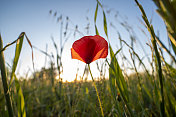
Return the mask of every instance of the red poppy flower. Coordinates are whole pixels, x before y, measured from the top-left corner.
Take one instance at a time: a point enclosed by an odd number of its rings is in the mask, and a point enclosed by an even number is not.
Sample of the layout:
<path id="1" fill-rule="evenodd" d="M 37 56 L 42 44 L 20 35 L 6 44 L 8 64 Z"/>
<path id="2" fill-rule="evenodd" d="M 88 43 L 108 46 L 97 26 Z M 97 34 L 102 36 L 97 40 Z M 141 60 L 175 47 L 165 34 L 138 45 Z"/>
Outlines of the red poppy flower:
<path id="1" fill-rule="evenodd" d="M 106 58 L 108 54 L 108 44 L 106 40 L 102 37 L 97 35 L 93 36 L 85 36 L 78 40 L 74 42 L 71 49 L 71 53 L 72 59 L 77 59 L 82 61 L 88 64 L 100 58 Z"/>

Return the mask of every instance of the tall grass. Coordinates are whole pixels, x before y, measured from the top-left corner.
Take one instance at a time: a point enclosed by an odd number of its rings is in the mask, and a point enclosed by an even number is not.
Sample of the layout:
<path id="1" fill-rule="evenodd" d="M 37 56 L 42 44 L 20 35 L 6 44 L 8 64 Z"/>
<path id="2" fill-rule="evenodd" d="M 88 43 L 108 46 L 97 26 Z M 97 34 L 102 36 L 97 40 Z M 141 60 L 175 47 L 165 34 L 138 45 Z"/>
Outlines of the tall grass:
<path id="1" fill-rule="evenodd" d="M 9 93 L 9 89 L 7 88 L 9 88 L 7 82 L 7 77 L 5 65 L 4 55 L 2 51 L 0 54 L 0 59 L 1 65 L 0 63 L 1 74 L 3 85 L 4 92 L 6 100 L 8 111 L 9 112 L 9 116 L 12 116 L 13 117 L 13 114 L 12 105 Z M 3 43 L 1 38 L 1 34 L 0 37 L 0 50 L 4 49 L 3 48 Z"/>
<path id="2" fill-rule="evenodd" d="M 0 59 L 1 75 L 2 81 L 0 87 L 0 112 L 2 116 L 16 116 L 29 117 L 40 116 L 45 117 L 68 116 L 100 116 L 139 117 L 143 116 L 146 117 L 170 116 L 172 117 L 176 116 L 176 71 L 175 64 L 176 66 L 175 49 L 176 32 L 175 17 L 176 9 L 175 1 L 165 0 L 153 0 L 157 7 L 157 11 L 161 16 L 166 24 L 169 41 L 171 48 L 170 50 L 155 33 L 153 26 L 149 21 L 145 12 L 141 4 L 136 0 L 134 1 L 141 12 L 144 24 L 150 35 L 149 41 L 147 44 L 151 50 L 151 55 L 147 55 L 147 53 L 140 41 L 135 36 L 135 32 L 125 21 L 120 23 L 123 28 L 129 33 L 129 37 L 131 41 L 130 45 L 125 39 L 124 40 L 112 22 L 109 26 L 106 10 L 101 3 L 97 0 L 94 16 L 94 21 L 95 33 L 98 35 L 105 34 L 109 43 L 109 50 L 110 58 L 107 58 L 101 66 L 108 65 L 106 69 L 98 68 L 100 72 L 100 77 L 107 69 L 109 72 L 109 78 L 99 78 L 93 82 L 83 79 L 83 76 L 76 75 L 74 82 L 63 82 L 61 75 L 63 71 L 62 61 L 62 57 L 64 46 L 67 41 L 72 34 L 74 35 L 77 33 L 83 36 L 82 32 L 78 30 L 78 26 L 74 24 L 75 30 L 70 30 L 69 24 L 70 19 L 66 16 L 64 25 L 64 21 L 63 16 L 60 16 L 56 19 L 60 26 L 60 32 L 59 45 L 57 45 L 56 39 L 52 38 L 53 45 L 56 51 L 56 54 L 48 54 L 48 52 L 40 49 L 32 45 L 24 32 L 22 32 L 18 38 L 13 42 L 3 47 L 1 38 L 0 47 Z M 34 71 L 34 75 L 27 79 L 26 77 L 17 78 L 15 73 L 22 47 L 24 37 L 26 37 L 28 43 L 32 49 L 34 48 L 44 54 L 49 58 L 50 65 L 48 68 L 44 67 L 39 71 Z M 3 53 L 7 47 L 13 44 L 16 44 L 15 55 L 12 66 L 9 71 L 4 61 Z M 120 46 L 116 51 L 111 45 L 109 37 L 110 31 L 108 29 L 110 25 L 117 33 L 118 41 Z M 97 22 L 97 18 L 101 12 L 102 16 L 103 32 L 100 32 Z M 135 43 L 139 43 L 145 55 L 141 58 L 141 54 L 136 51 L 135 47 Z M 165 54 L 171 58 L 171 64 L 167 62 L 163 53 L 165 49 Z M 143 58 L 147 58 L 148 62 L 151 67 L 151 70 L 145 62 Z M 56 18 L 58 14 L 51 10 L 50 13 Z M 127 70 L 133 71 L 132 74 L 127 74 Z M 129 50 L 129 57 L 126 53 L 125 49 Z M 78 81 L 76 77 L 80 77 L 81 81 Z M 59 80 L 55 79 L 58 74 Z M 143 71 L 138 71 L 141 67 Z M 90 72 L 92 79 L 94 78 Z M 120 62 L 120 57 L 122 61 Z"/>

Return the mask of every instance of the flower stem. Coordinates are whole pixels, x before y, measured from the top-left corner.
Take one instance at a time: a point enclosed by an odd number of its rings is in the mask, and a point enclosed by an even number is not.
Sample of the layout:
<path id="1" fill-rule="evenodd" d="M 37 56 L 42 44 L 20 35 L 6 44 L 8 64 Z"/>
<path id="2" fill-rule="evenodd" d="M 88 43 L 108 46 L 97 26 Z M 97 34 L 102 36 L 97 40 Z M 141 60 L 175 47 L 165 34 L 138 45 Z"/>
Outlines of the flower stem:
<path id="1" fill-rule="evenodd" d="M 2 80 L 4 91 L 4 93 L 5 97 L 7 106 L 9 115 L 9 117 L 13 117 L 12 103 L 11 102 L 9 92 L 7 81 L 7 76 L 5 67 L 5 63 L 3 51 L 1 51 L 3 48 L 3 43 L 1 38 L 1 34 L 0 37 L 0 67 Z"/>
<path id="2" fill-rule="evenodd" d="M 100 107 L 101 111 L 102 117 L 104 117 L 104 115 L 102 106 L 101 102 L 98 91 L 96 85 L 95 80 L 94 82 L 93 76 L 91 72 L 90 65 L 88 64 L 89 71 L 94 85 L 97 95 Z"/>

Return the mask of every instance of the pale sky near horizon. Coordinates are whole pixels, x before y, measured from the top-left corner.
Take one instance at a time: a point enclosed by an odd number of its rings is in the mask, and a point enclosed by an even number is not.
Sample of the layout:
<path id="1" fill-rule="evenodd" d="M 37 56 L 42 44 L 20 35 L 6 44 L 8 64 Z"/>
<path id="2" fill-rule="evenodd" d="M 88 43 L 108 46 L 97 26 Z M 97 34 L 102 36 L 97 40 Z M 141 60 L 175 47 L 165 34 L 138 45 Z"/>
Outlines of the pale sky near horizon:
<path id="1" fill-rule="evenodd" d="M 56 22 L 57 17 L 61 15 L 65 18 L 68 16 L 71 22 L 69 22 L 69 28 L 74 29 L 76 25 L 78 25 L 78 29 L 83 32 L 84 35 L 87 35 L 85 28 L 87 25 L 87 23 L 90 23 L 90 30 L 89 35 L 95 35 L 94 24 L 94 14 L 96 6 L 96 0 L 51 0 L 53 1 L 45 0 L 32 0 L 28 1 L 16 0 L 10 1 L 0 0 L 0 32 L 5 45 L 13 41 L 18 37 L 21 32 L 25 32 L 33 45 L 45 51 L 46 44 L 48 44 L 48 53 L 55 53 L 54 47 L 52 43 L 51 36 L 53 36 L 55 40 L 59 47 L 60 29 L 60 24 Z M 146 49 L 146 50 L 150 48 L 146 44 L 147 40 L 145 36 L 140 32 L 139 27 L 145 29 L 138 19 L 141 19 L 141 14 L 139 9 L 133 0 L 100 0 L 104 7 L 105 11 L 111 9 L 111 14 L 106 13 L 107 20 L 108 24 L 108 31 L 110 42 L 113 46 L 115 51 L 117 50 L 117 45 L 119 45 L 118 36 L 110 25 L 111 21 L 115 25 L 122 36 L 122 40 L 123 39 L 130 43 L 129 36 L 123 27 L 118 24 L 114 17 L 116 11 L 118 11 L 118 22 L 127 21 L 133 28 L 138 38 L 142 43 Z M 85 63 L 80 62 L 77 60 L 72 60 L 71 58 L 70 49 L 74 41 L 82 37 L 82 36 L 76 33 L 76 37 L 71 36 L 65 46 L 63 54 L 63 64 L 64 68 L 63 75 L 63 81 L 67 80 L 69 81 L 74 80 L 78 67 L 79 69 L 79 75 L 82 75 L 84 69 Z M 167 43 L 167 35 L 164 23 L 160 17 L 155 11 L 156 7 L 152 1 L 153 0 L 139 0 L 147 14 L 148 18 L 153 18 L 152 23 L 155 29 L 155 32 L 159 31 L 161 39 L 163 42 Z M 17 72 L 21 75 L 25 75 L 29 68 L 33 71 L 32 69 L 31 50 L 25 39 L 20 60 L 18 66 Z M 34 61 L 36 70 L 40 70 L 40 68 L 44 66 L 45 59 L 45 55 L 34 49 Z M 4 51 L 6 62 L 12 65 L 12 61 L 14 56 L 15 48 L 15 44 Z M 103 22 L 102 11 L 99 6 L 97 22 L 98 28 L 101 36 L 107 39 L 104 33 L 103 28 Z M 97 67 L 96 66 L 94 61 L 91 65 L 93 71 L 93 75 L 96 76 L 98 75 L 98 70 L 93 68 Z M 50 10 L 57 13 L 56 17 L 49 14 Z M 139 45 L 135 48 L 138 53 L 142 53 Z M 85 20 L 88 16 L 89 21 Z M 126 52 L 129 53 L 127 48 Z M 74 33 L 71 30 L 70 33 Z M 98 60 L 103 62 L 104 60 Z"/>

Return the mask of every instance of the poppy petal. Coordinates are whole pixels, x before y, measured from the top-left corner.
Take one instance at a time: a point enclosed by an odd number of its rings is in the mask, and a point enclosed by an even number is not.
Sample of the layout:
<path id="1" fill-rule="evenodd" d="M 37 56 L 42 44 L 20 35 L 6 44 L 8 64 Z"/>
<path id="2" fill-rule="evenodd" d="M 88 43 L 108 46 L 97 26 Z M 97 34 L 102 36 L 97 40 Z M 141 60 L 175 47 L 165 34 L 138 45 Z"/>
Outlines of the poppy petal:
<path id="1" fill-rule="evenodd" d="M 99 51 L 93 59 L 92 62 L 100 58 L 106 58 L 108 53 L 108 49 L 104 48 L 103 49 Z"/>
<path id="2" fill-rule="evenodd" d="M 74 42 L 72 47 L 80 57 L 81 58 L 75 58 L 77 59 L 82 61 L 82 59 L 85 63 L 89 64 L 92 60 L 93 58 L 93 54 L 92 53 L 94 52 L 95 46 L 96 45 L 95 41 L 91 39 L 91 36 L 86 36 L 84 37 L 83 37 L 80 39 Z"/>
<path id="3" fill-rule="evenodd" d="M 77 59 L 82 61 L 88 64 L 100 58 L 106 58 L 108 53 L 108 44 L 106 40 L 100 36 L 96 35 L 94 36 L 85 36 L 78 40 L 73 43 L 71 50 L 72 57 L 73 59 Z"/>
<path id="4" fill-rule="evenodd" d="M 81 62 L 85 62 L 79 55 L 72 47 L 71 49 L 71 53 L 72 59 L 77 59 L 83 61 Z"/>
<path id="5" fill-rule="evenodd" d="M 100 58 L 106 58 L 108 54 L 108 44 L 106 40 L 100 36 L 99 35 L 95 35 L 94 37 L 93 35 L 93 39 L 94 39 L 96 43 L 96 47 L 94 51 L 94 56 L 93 61 L 94 61 Z"/>

